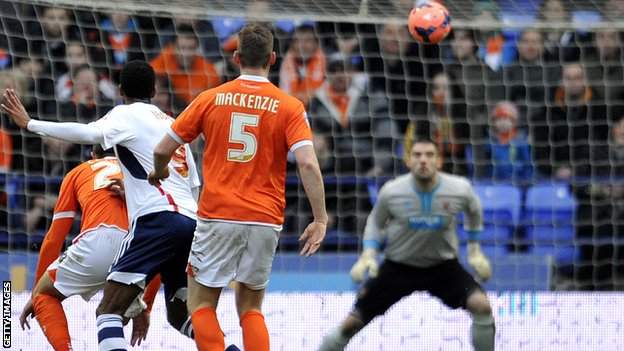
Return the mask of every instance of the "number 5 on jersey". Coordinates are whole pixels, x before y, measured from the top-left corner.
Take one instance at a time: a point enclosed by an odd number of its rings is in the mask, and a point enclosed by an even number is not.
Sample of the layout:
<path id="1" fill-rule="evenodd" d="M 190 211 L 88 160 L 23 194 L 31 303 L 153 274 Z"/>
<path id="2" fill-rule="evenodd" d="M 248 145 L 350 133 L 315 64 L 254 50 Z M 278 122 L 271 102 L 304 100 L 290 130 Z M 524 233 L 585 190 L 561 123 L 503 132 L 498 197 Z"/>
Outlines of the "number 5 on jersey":
<path id="1" fill-rule="evenodd" d="M 255 157 L 257 150 L 257 140 L 254 134 L 245 130 L 245 126 L 253 127 L 257 127 L 259 122 L 259 116 L 236 112 L 231 113 L 231 120 L 229 138 L 229 143 L 242 144 L 243 148 L 228 148 L 227 160 L 235 162 L 249 162 Z"/>

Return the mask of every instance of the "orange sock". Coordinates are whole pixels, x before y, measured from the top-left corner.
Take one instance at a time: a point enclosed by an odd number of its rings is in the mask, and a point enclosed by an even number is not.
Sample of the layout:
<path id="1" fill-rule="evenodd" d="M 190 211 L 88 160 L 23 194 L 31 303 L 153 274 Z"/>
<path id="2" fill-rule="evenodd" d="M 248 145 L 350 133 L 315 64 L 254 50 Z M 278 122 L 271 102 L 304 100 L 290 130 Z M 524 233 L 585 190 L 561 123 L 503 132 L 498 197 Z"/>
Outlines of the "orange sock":
<path id="1" fill-rule="evenodd" d="M 36 318 L 48 340 L 54 349 L 56 351 L 68 351 L 72 350 L 71 341 L 69 333 L 67 319 L 60 301 L 54 297 L 44 294 L 38 294 L 33 300 L 34 310 L 36 314 Z"/>
<path id="2" fill-rule="evenodd" d="M 270 347 L 269 334 L 265 323 L 263 314 L 258 311 L 248 311 L 241 317 L 240 322 L 243 332 L 243 339 L 244 349 L 247 351 L 269 351 Z"/>
<path id="3" fill-rule="evenodd" d="M 215 308 L 206 307 L 196 310 L 191 317 L 195 339 L 195 341 L 199 351 L 223 351 L 225 347 L 224 335 L 217 319 Z"/>

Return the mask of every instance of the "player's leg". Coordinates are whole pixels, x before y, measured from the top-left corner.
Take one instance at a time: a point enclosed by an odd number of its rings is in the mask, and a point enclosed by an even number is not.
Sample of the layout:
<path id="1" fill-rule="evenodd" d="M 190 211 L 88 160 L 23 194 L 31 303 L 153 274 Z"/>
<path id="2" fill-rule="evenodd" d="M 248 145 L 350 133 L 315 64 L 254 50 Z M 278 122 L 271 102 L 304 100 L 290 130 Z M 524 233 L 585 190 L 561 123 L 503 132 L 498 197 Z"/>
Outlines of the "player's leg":
<path id="1" fill-rule="evenodd" d="M 466 303 L 466 309 L 470 312 L 472 319 L 471 334 L 473 346 L 476 351 L 489 351 L 494 350 L 495 339 L 495 324 L 490 303 L 487 297 L 483 291 L 479 289 L 472 292 L 469 296 Z"/>
<path id="2" fill-rule="evenodd" d="M 197 282 L 193 277 L 189 276 L 188 279 L 188 302 L 187 300 L 188 309 L 191 314 L 191 318 L 196 344 L 199 351 L 222 351 L 225 347 L 225 343 L 224 334 L 220 327 L 216 313 L 216 309 L 222 288 L 213 288 L 205 286 Z"/>
<path id="3" fill-rule="evenodd" d="M 66 297 L 54 287 L 54 281 L 53 277 L 56 273 L 56 268 L 52 271 L 46 271 L 39 280 L 33 292 L 32 304 L 35 316 L 43 332 L 55 351 L 64 351 L 71 350 L 71 340 L 68 327 L 68 323 L 61 303 Z"/>
<path id="4" fill-rule="evenodd" d="M 116 229 L 102 227 L 95 230 L 82 234 L 79 240 L 69 247 L 65 253 L 51 265 L 39 281 L 33 294 L 33 305 L 38 321 L 47 337 L 56 350 L 66 349 L 70 339 L 66 317 L 61 302 L 67 297 L 80 294 L 86 302 L 98 291 L 103 287 L 108 270 L 121 244 L 125 233 Z"/>
<path id="5" fill-rule="evenodd" d="M 418 275 L 419 270 L 409 266 L 386 260 L 381 266 L 378 277 L 368 280 L 360 290 L 353 310 L 339 326 L 324 337 L 321 345 L 318 351 L 340 351 L 344 349 L 352 338 L 371 321 L 377 316 L 384 314 L 391 306 L 401 299 L 418 289 Z"/>
<path id="6" fill-rule="evenodd" d="M 268 283 L 273 261 L 279 238 L 279 231 L 267 226 L 253 225 L 245 225 L 243 237 L 246 242 L 245 249 L 240 258 L 234 279 L 240 284 L 236 284 L 236 298 L 237 310 L 243 332 L 244 349 L 251 351 L 268 351 L 270 347 L 269 335 L 261 308 L 265 289 Z"/>
<path id="7" fill-rule="evenodd" d="M 162 282 L 164 286 L 167 315 L 167 319 L 170 325 L 184 335 L 190 338 L 194 337 L 191 319 L 187 307 L 187 278 L 186 269 L 191 245 L 196 227 L 196 221 L 188 218 L 180 214 L 177 219 L 178 224 L 176 224 L 177 230 L 175 234 L 176 239 L 171 248 L 173 255 L 169 261 L 163 263 L 163 268 L 161 271 Z"/>
<path id="8" fill-rule="evenodd" d="M 457 260 L 450 260 L 432 268 L 429 274 L 433 280 L 429 291 L 432 295 L 441 299 L 443 303 L 452 308 L 465 308 L 470 314 L 472 319 L 471 334 L 472 343 L 475 351 L 494 351 L 495 325 L 491 307 L 488 299 L 480 285 L 475 280 L 461 265 Z"/>
<path id="9" fill-rule="evenodd" d="M 187 272 L 189 276 L 188 281 L 188 309 L 191 314 L 196 343 L 199 350 L 222 351 L 224 344 L 224 336 L 216 316 L 216 308 L 222 288 L 228 285 L 235 278 L 237 266 L 245 249 L 246 244 L 245 235 L 246 226 L 239 224 L 216 222 L 210 222 L 199 220 L 191 248 Z"/>
<path id="10" fill-rule="evenodd" d="M 175 222 L 171 224 L 175 212 L 163 211 L 142 216 L 137 219 L 130 234 L 124 240 L 116 262 L 112 267 L 104 288 L 103 298 L 96 311 L 97 320 L 99 351 L 118 350 L 125 350 L 129 347 L 123 333 L 124 318 L 132 316 L 126 316 L 126 312 L 131 305 L 136 302 L 145 285 L 158 273 L 162 263 L 168 261 L 173 255 L 171 247 L 175 241 Z"/>

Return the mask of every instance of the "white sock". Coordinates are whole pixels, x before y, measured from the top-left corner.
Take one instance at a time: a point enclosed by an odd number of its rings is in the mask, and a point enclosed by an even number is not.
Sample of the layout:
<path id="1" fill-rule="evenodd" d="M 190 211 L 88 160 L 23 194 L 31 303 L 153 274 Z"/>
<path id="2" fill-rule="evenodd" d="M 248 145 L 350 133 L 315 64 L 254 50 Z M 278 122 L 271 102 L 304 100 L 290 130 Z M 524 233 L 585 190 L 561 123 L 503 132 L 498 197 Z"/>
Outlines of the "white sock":
<path id="1" fill-rule="evenodd" d="M 346 347 L 350 340 L 351 339 L 342 335 L 340 328 L 337 328 L 324 337 L 321 345 L 318 351 L 342 351 Z"/>
<path id="2" fill-rule="evenodd" d="M 493 351 L 495 342 L 495 325 L 493 317 L 491 314 L 484 315 L 472 314 L 472 325 L 471 329 L 472 339 L 472 343 L 475 351 Z"/>
<path id="3" fill-rule="evenodd" d="M 114 314 L 105 314 L 97 316 L 98 344 L 99 351 L 123 350 L 127 350 L 128 345 L 123 334 L 123 324 L 121 316 Z"/>

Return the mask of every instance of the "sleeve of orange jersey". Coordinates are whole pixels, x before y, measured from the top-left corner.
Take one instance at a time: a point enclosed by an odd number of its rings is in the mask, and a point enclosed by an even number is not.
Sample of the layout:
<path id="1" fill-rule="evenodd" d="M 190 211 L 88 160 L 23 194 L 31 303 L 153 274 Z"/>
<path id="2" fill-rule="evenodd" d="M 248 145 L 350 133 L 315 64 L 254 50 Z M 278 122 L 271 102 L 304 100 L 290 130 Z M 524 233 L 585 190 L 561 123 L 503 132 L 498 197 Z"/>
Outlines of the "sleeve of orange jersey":
<path id="1" fill-rule="evenodd" d="M 204 115 L 207 109 L 206 106 L 207 105 L 206 101 L 209 97 L 206 92 L 204 92 L 194 99 L 188 107 L 179 115 L 171 126 L 171 130 L 175 133 L 174 139 L 179 142 L 182 141 L 188 143 L 194 140 L 202 131 Z M 176 135 L 179 138 L 175 138 Z"/>
<path id="2" fill-rule="evenodd" d="M 285 130 L 288 149 L 292 151 L 293 147 L 305 144 L 312 145 L 312 132 L 307 119 L 307 115 L 302 104 L 299 102 L 293 113 L 289 114 Z"/>
<path id="3" fill-rule="evenodd" d="M 151 312 L 153 304 L 155 300 L 156 295 L 160 288 L 161 284 L 161 278 L 159 274 L 154 277 L 146 287 L 144 293 L 143 299 L 147 306 L 147 310 Z"/>
<path id="4" fill-rule="evenodd" d="M 74 173 L 70 172 L 65 178 L 62 183 L 58 199 L 55 206 L 52 224 L 45 236 L 44 240 L 41 247 L 35 275 L 35 283 L 37 283 L 49 265 L 59 256 L 64 242 L 71 229 L 75 215 L 79 208 L 74 188 Z"/>

